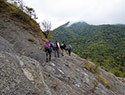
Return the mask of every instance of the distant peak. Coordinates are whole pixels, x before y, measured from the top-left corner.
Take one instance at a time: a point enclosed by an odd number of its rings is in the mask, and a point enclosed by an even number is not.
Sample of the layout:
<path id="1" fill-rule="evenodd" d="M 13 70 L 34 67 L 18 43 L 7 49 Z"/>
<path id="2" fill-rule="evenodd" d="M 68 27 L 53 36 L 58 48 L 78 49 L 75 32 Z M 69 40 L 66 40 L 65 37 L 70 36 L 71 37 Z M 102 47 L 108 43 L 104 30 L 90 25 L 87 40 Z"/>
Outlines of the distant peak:
<path id="1" fill-rule="evenodd" d="M 118 23 L 120 24 L 115 24 L 113 25 L 120 26 L 125 26 L 125 24 L 122 24 Z"/>
<path id="2" fill-rule="evenodd" d="M 74 24 L 88 24 L 86 22 L 81 20 L 82 21 L 78 21 L 74 22 L 69 21 L 65 24 L 67 28 L 68 27 L 69 27 Z"/>

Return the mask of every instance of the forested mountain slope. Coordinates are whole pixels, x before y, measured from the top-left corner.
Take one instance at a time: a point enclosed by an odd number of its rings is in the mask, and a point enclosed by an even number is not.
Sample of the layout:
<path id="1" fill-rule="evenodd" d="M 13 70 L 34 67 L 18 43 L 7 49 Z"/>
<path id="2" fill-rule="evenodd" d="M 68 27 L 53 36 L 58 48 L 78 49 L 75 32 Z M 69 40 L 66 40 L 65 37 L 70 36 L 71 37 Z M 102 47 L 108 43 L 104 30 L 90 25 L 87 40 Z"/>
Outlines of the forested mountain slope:
<path id="1" fill-rule="evenodd" d="M 41 49 L 41 45 L 39 42 L 39 38 L 32 34 L 34 31 L 19 26 L 17 25 L 22 23 L 18 22 L 15 22 L 15 21 L 8 18 L 0 18 L 0 72 L 0 95 L 67 95 L 102 95 L 124 95 L 125 93 L 124 88 L 125 90 L 125 79 L 123 78 L 118 78 L 113 75 L 110 73 L 96 66 L 91 62 L 87 60 L 83 59 L 72 53 L 71 57 L 65 54 L 65 56 L 56 59 L 52 53 L 52 59 L 51 61 L 46 63 L 45 59 L 46 59 L 45 55 L 46 55 L 44 51 L 43 50 L 43 43 Z M 29 40 L 29 38 L 35 39 L 33 41 Z"/>
<path id="2" fill-rule="evenodd" d="M 61 42 L 64 40 L 65 40 L 67 44 L 70 43 L 72 44 L 73 48 L 73 52 L 79 55 L 80 57 L 88 59 L 101 66 L 107 70 L 109 70 L 115 74 L 117 76 L 125 77 L 125 39 L 125 26 L 123 25 L 90 25 L 84 22 L 79 22 L 71 24 L 69 22 L 61 26 L 54 30 L 53 41 L 57 39 L 58 40 Z"/>
<path id="3" fill-rule="evenodd" d="M 124 88 L 125 90 L 125 79 L 116 77 L 112 74 L 106 71 L 101 68 L 96 66 L 91 62 L 87 60 L 83 59 L 79 57 L 75 54 L 73 52 L 71 56 L 66 55 L 58 58 L 55 58 L 53 54 L 52 55 L 52 60 L 48 62 L 45 61 L 46 57 L 46 54 L 44 50 L 44 44 L 46 40 L 42 34 L 42 32 L 38 31 L 39 27 L 37 23 L 27 15 L 4 0 L 2 0 L 0 3 L 1 4 L 2 2 L 2 6 L 0 5 L 0 9 L 2 9 L 2 11 L 0 14 L 0 95 L 124 95 L 125 93 Z M 17 16 L 10 14 L 17 10 L 21 12 L 21 14 L 15 13 L 19 15 Z M 27 17 L 29 22 L 25 23 L 26 18 L 23 19 L 22 16 L 26 16 Z M 34 25 L 37 25 L 37 29 L 34 29 Z M 11 13 L 7 12 L 9 10 L 7 9 L 11 9 Z M 5 9 L 3 6 L 6 6 Z"/>

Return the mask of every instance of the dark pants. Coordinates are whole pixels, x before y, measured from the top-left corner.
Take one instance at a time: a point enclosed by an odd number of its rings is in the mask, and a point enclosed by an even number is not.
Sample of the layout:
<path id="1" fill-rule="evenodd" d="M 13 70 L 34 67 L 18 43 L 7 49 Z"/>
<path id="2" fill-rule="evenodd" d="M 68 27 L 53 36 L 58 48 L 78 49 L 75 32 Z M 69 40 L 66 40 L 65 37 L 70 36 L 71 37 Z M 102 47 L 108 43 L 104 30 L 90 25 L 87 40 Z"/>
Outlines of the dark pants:
<path id="1" fill-rule="evenodd" d="M 61 51 L 62 56 L 64 56 L 64 49 L 62 49 L 62 53 Z"/>
<path id="2" fill-rule="evenodd" d="M 69 56 L 71 56 L 71 49 L 68 50 Z"/>
<path id="3" fill-rule="evenodd" d="M 51 51 L 48 49 L 46 49 L 46 62 L 50 61 L 51 59 Z"/>
<path id="4" fill-rule="evenodd" d="M 55 49 L 55 57 L 58 56 L 59 58 L 59 49 Z"/>

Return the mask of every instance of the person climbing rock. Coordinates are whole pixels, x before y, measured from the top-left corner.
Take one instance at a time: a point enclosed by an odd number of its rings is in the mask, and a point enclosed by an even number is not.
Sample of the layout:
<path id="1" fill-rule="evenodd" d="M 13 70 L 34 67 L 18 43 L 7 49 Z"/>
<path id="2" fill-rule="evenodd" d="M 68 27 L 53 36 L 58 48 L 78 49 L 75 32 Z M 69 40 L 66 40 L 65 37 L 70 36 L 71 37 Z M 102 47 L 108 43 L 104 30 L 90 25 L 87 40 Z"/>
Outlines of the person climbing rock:
<path id="1" fill-rule="evenodd" d="M 44 46 L 45 47 L 46 57 L 46 62 L 50 61 L 51 59 L 51 54 L 53 46 L 51 42 L 49 41 L 47 41 Z"/>
<path id="2" fill-rule="evenodd" d="M 66 47 L 65 42 L 63 41 L 60 46 L 61 50 L 61 55 L 64 56 L 64 50 Z"/>
<path id="3" fill-rule="evenodd" d="M 70 43 L 67 48 L 68 50 L 69 56 L 71 56 L 72 47 Z"/>
<path id="4" fill-rule="evenodd" d="M 55 41 L 54 45 L 55 57 L 58 56 L 59 58 L 59 43 L 56 39 L 56 43 Z"/>

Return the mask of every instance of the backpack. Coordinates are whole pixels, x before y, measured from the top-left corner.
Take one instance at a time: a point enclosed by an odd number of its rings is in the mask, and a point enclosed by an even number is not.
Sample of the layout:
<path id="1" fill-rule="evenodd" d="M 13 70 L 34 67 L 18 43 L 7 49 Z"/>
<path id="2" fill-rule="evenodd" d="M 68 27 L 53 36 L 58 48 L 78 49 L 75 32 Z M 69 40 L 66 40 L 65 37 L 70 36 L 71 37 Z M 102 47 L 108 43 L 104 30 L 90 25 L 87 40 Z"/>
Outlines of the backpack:
<path id="1" fill-rule="evenodd" d="M 71 46 L 70 46 L 67 48 L 71 49 Z"/>
<path id="2" fill-rule="evenodd" d="M 50 48 L 50 43 L 46 43 L 48 44 L 45 44 L 45 48 L 48 49 Z"/>
<path id="3" fill-rule="evenodd" d="M 61 46 L 62 48 L 64 45 L 64 43 L 62 43 Z"/>
<path id="4" fill-rule="evenodd" d="M 56 42 L 54 45 L 55 48 L 58 48 L 58 46 Z"/>
<path id="5" fill-rule="evenodd" d="M 72 48 L 70 44 L 68 47 L 69 50 Z"/>
<path id="6" fill-rule="evenodd" d="M 49 43 L 45 44 L 45 51 L 50 53 L 51 51 L 52 53 L 51 45 L 52 44 Z"/>
<path id="7" fill-rule="evenodd" d="M 54 47 L 57 47 L 57 43 L 54 43 Z"/>

